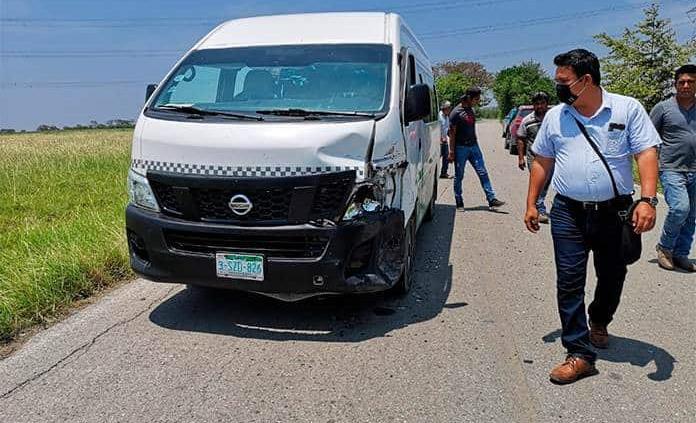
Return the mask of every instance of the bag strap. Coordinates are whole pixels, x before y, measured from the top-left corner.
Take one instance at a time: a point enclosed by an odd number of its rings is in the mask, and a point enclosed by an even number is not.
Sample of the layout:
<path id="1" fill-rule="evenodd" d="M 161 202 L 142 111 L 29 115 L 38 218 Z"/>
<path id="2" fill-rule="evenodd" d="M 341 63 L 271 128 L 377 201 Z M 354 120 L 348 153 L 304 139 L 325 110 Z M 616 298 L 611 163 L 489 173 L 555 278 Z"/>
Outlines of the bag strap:
<path id="1" fill-rule="evenodd" d="M 600 159 L 605 167 L 608 173 L 612 183 L 612 187 L 614 192 L 615 198 L 620 196 L 614 176 L 608 163 L 596 144 L 592 140 L 584 125 L 574 116 L 573 117 L 574 120 L 587 141 Z"/>

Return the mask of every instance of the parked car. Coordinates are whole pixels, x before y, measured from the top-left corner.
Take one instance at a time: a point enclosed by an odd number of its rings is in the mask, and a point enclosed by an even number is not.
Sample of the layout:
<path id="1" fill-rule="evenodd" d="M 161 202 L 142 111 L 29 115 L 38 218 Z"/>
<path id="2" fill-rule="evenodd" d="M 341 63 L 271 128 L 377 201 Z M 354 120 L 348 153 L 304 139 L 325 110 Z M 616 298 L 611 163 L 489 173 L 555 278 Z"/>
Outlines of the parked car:
<path id="1" fill-rule="evenodd" d="M 503 127 L 503 131 L 502 136 L 505 140 L 504 145 L 505 143 L 505 148 L 508 150 L 509 146 L 507 142 L 507 137 L 510 125 L 514 117 L 517 112 L 517 108 L 513 107 L 503 119 L 502 123 Z"/>
<path id="2" fill-rule="evenodd" d="M 511 121 L 507 135 L 506 142 L 507 147 L 510 151 L 510 155 L 517 155 L 518 153 L 517 149 L 516 134 L 518 129 L 521 122 L 525 117 L 531 113 L 533 113 L 534 109 L 532 105 L 522 105 L 517 108 L 517 111 L 514 117 Z"/>
<path id="3" fill-rule="evenodd" d="M 130 203 L 126 210 L 127 237 L 133 271 L 152 281 L 182 283 L 197 287 L 220 288 L 255 292 L 289 301 L 325 294 L 408 291 L 412 283 L 416 234 L 422 222 L 432 218 L 439 174 L 440 128 L 431 62 L 421 43 L 399 15 L 383 13 L 325 13 L 258 17 L 226 21 L 200 40 L 174 67 L 158 86 L 150 85 L 134 132 L 131 167 L 128 178 Z"/>

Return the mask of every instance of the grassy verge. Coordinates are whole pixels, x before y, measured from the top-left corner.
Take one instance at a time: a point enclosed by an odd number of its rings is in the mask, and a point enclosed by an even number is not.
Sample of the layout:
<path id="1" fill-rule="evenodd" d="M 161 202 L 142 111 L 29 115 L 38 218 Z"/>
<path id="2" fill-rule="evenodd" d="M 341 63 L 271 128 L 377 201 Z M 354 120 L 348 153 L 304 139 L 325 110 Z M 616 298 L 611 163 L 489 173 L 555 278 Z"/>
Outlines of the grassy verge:
<path id="1" fill-rule="evenodd" d="M 124 230 L 124 209 L 127 199 L 125 184 L 132 130 L 89 130 L 0 136 L 0 340 L 9 340 L 24 328 L 47 321 L 76 300 L 87 297 L 96 290 L 130 277 Z"/>

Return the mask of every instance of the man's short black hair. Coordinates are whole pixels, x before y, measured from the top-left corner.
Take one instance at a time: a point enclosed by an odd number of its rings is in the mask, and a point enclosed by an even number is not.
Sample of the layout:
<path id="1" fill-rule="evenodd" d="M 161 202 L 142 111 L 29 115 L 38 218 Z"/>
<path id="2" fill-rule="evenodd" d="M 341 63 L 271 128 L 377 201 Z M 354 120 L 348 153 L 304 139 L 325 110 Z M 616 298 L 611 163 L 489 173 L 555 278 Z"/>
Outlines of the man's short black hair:
<path id="1" fill-rule="evenodd" d="M 550 98 L 548 94 L 546 92 L 540 91 L 542 92 L 538 92 L 532 96 L 532 104 L 537 103 L 544 102 L 549 103 Z"/>
<path id="2" fill-rule="evenodd" d="M 554 64 L 559 67 L 562 66 L 567 66 L 571 67 L 577 76 L 581 77 L 588 73 L 591 76 L 595 85 L 599 86 L 601 82 L 600 64 L 599 60 L 595 54 L 585 49 L 576 49 L 557 55 L 554 59 Z"/>
<path id="3" fill-rule="evenodd" d="M 687 64 L 678 68 L 675 72 L 675 81 L 679 80 L 680 77 L 684 74 L 695 74 L 696 76 L 696 64 Z"/>
<path id="4" fill-rule="evenodd" d="M 465 93 L 460 97 L 460 102 L 461 102 L 477 98 L 480 98 L 482 94 L 482 90 L 480 88 L 476 87 L 472 87 L 468 89 L 467 89 Z"/>

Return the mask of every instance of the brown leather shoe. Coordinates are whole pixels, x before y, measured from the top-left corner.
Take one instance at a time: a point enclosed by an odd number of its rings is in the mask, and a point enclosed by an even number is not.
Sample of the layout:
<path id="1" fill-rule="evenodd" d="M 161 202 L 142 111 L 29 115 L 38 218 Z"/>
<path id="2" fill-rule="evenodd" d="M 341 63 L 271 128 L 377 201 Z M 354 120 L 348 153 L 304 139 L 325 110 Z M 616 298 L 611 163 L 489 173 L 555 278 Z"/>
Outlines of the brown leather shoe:
<path id="1" fill-rule="evenodd" d="M 677 256 L 673 256 L 672 260 L 675 267 L 686 271 L 692 273 L 696 272 L 696 265 L 687 257 Z"/>
<path id="2" fill-rule="evenodd" d="M 666 270 L 674 270 L 675 266 L 674 265 L 673 258 L 671 252 L 664 249 L 658 244 L 656 247 L 658 265 L 662 268 Z"/>
<path id="3" fill-rule="evenodd" d="M 609 340 L 609 336 L 606 325 L 602 325 L 594 324 L 591 320 L 589 324 L 590 328 L 590 336 L 589 336 L 591 344 L 597 348 L 602 349 L 608 348 Z"/>
<path id="4" fill-rule="evenodd" d="M 586 377 L 593 376 L 599 373 L 593 364 L 584 359 L 583 358 L 569 355 L 566 359 L 564 363 L 558 365 L 550 372 L 550 381 L 556 384 L 569 384 Z"/>

